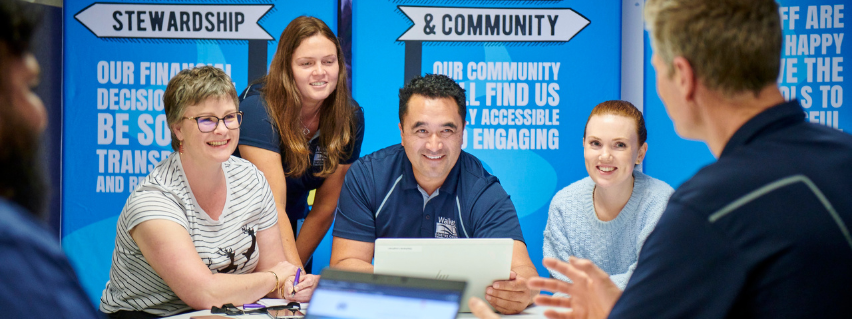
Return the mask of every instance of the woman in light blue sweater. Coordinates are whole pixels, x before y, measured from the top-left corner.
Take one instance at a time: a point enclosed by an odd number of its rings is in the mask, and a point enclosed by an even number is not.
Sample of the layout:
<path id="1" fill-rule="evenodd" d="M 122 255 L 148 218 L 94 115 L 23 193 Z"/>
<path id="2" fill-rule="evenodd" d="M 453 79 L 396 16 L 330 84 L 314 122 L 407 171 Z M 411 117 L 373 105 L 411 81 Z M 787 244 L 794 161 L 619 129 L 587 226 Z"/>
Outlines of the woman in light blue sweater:
<path id="1" fill-rule="evenodd" d="M 551 203 L 548 220 L 544 233 L 544 256 L 567 260 L 570 255 L 591 260 L 610 275 L 619 288 L 624 289 L 636 265 L 641 247 L 659 219 L 673 190 L 668 184 L 633 169 L 644 159 L 648 146 L 646 142 L 647 133 L 642 114 L 630 102 L 613 100 L 601 103 L 594 108 L 586 124 L 583 140 L 585 163 L 589 176 L 566 187 L 556 194 Z M 570 281 L 566 276 L 550 271 L 554 278 Z"/>

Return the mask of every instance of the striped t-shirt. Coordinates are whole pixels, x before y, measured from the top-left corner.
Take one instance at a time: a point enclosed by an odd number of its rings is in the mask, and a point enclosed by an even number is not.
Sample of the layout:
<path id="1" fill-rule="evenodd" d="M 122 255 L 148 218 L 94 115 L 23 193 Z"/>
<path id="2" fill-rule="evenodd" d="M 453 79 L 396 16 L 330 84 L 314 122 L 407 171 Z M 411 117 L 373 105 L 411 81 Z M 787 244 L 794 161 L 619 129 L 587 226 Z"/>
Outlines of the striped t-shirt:
<path id="1" fill-rule="evenodd" d="M 253 272 L 258 262 L 259 253 L 256 238 L 257 232 L 275 226 L 277 222 L 277 212 L 271 190 L 261 172 L 248 161 L 233 156 L 221 165 L 227 182 L 227 196 L 224 208 L 219 220 L 213 220 L 199 206 L 185 177 L 178 152 L 172 153 L 170 157 L 158 164 L 130 195 L 118 219 L 116 239 L 109 279 L 101 297 L 100 310 L 106 313 L 112 313 L 120 310 L 133 311 L 143 311 L 164 317 L 190 309 L 149 265 L 129 231 L 141 223 L 149 220 L 160 219 L 172 221 L 186 229 L 192 239 L 200 257 L 213 273 L 243 274 Z"/>

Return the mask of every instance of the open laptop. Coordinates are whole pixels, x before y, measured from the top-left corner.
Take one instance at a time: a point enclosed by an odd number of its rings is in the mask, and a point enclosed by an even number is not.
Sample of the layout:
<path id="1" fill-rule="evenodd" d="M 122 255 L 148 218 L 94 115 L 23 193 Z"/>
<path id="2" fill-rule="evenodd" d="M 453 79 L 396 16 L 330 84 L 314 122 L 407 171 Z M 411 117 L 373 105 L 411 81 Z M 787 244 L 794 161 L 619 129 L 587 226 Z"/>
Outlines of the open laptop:
<path id="1" fill-rule="evenodd" d="M 374 270 L 375 274 L 386 274 L 466 281 L 467 287 L 462 299 L 460 312 L 469 312 L 468 299 L 472 296 L 476 296 L 484 300 L 485 289 L 497 280 L 508 280 L 510 275 L 514 240 L 509 238 L 446 239 L 440 238 L 416 239 L 400 239 L 382 238 L 375 241 Z"/>
<path id="2" fill-rule="evenodd" d="M 456 318 L 466 284 L 465 282 L 351 272 L 329 269 L 322 270 L 320 281 L 314 291 L 306 313 L 306 319 L 450 319 Z"/>

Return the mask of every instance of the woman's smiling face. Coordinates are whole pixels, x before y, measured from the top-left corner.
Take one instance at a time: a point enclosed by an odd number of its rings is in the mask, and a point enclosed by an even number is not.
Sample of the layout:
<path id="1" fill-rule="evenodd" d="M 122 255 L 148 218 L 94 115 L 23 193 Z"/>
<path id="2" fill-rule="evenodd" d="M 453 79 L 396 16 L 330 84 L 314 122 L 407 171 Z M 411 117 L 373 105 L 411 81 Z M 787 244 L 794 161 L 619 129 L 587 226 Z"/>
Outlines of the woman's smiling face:
<path id="1" fill-rule="evenodd" d="M 631 180 L 634 166 L 643 159 L 647 148 L 647 143 L 638 146 L 638 139 L 637 128 L 634 120 L 624 116 L 608 114 L 595 115 L 590 118 L 587 124 L 585 138 L 583 139 L 585 163 L 587 171 L 597 186 L 606 188 L 619 185 Z"/>
<path id="2" fill-rule="evenodd" d="M 212 132 L 201 132 L 195 119 L 190 118 L 214 116 L 220 118 L 224 118 L 228 115 L 237 112 L 237 107 L 234 101 L 227 96 L 222 97 L 212 96 L 196 105 L 187 106 L 184 117 L 175 128 L 175 134 L 183 143 L 183 155 L 196 161 L 211 161 L 221 163 L 227 161 L 236 148 L 240 132 L 239 128 L 229 129 L 224 122 L 220 121 Z"/>
<path id="3" fill-rule="evenodd" d="M 336 89 L 339 73 L 339 67 L 336 47 L 334 43 L 320 34 L 304 39 L 294 51 L 292 58 L 292 62 L 293 78 L 300 93 L 303 105 L 308 104 L 318 104 L 325 100 Z"/>

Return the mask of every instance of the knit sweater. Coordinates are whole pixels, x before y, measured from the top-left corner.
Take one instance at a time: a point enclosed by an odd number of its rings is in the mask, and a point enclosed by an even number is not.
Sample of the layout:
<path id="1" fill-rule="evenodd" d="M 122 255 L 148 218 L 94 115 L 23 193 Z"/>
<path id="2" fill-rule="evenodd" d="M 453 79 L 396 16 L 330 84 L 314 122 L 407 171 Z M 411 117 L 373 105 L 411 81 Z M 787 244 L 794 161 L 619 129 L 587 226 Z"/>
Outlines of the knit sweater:
<path id="1" fill-rule="evenodd" d="M 666 183 L 648 176 L 638 171 L 634 171 L 634 187 L 630 198 L 616 218 L 610 221 L 601 221 L 596 215 L 593 202 L 593 192 L 595 184 L 590 177 L 579 180 L 559 191 L 552 200 L 547 223 L 544 233 L 543 256 L 566 260 L 571 256 L 590 260 L 607 273 L 620 289 L 624 289 L 636 265 L 640 250 L 645 240 L 654 228 L 666 206 L 668 199 L 674 190 Z M 554 278 L 571 282 L 568 278 L 561 274 L 551 270 L 551 274 Z"/>

